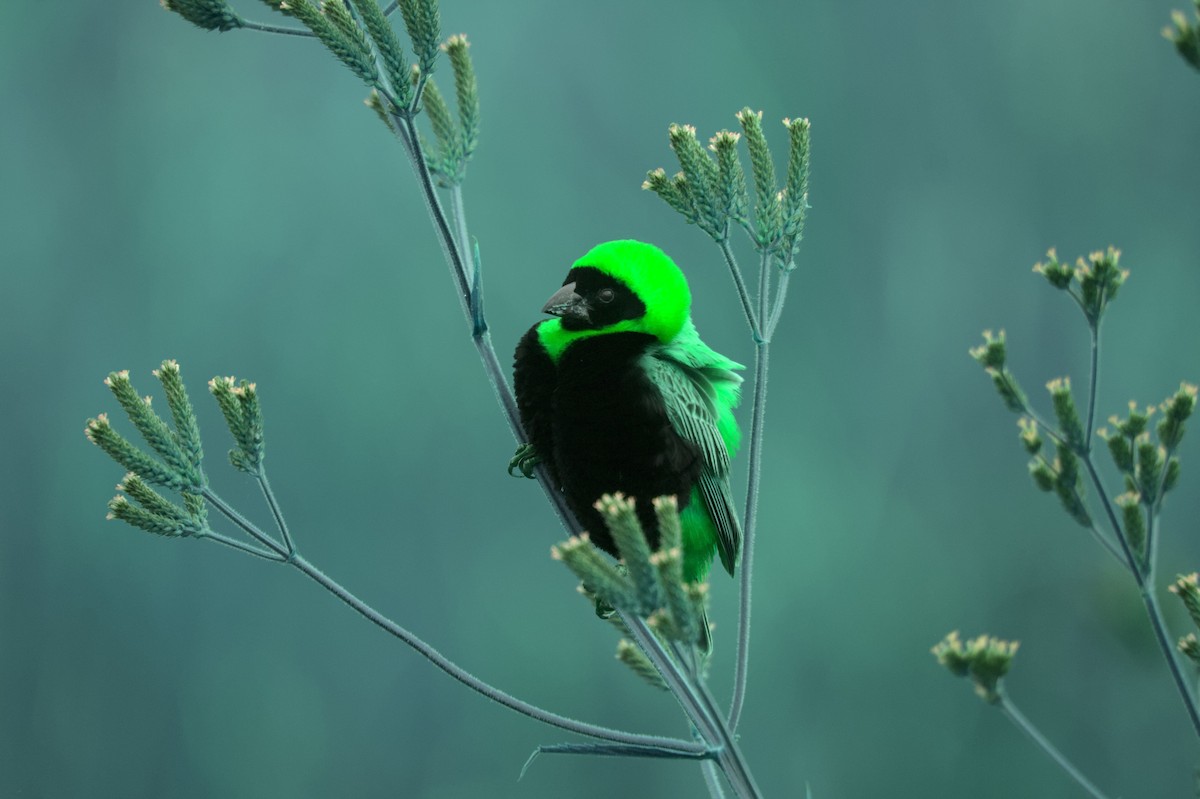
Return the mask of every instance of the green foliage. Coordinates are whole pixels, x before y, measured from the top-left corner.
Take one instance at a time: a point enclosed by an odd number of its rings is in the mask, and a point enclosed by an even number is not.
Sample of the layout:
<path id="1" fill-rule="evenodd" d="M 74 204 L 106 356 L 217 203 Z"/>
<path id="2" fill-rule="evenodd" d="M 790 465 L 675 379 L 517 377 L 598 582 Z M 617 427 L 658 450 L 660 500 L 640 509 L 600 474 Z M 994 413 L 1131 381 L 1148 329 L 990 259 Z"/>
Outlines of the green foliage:
<path id="1" fill-rule="evenodd" d="M 196 422 L 179 377 L 178 366 L 172 361 L 165 361 L 155 374 L 159 376 L 168 394 L 168 403 L 177 426 L 174 430 L 151 408 L 151 397 L 141 397 L 131 384 L 128 371 L 113 372 L 104 380 L 139 433 L 156 455 L 145 452 L 113 429 L 105 413 L 89 420 L 85 431 L 88 438 L 124 467 L 149 482 L 172 490 L 198 492 L 207 484 L 201 466 L 202 454 Z"/>
<path id="2" fill-rule="evenodd" d="M 264 455 L 263 421 L 255 384 L 244 380 L 239 381 L 231 377 L 215 377 L 208 382 L 209 391 L 217 401 L 236 444 L 228 453 L 231 464 L 239 470 L 255 475 L 260 474 Z"/>
<path id="3" fill-rule="evenodd" d="M 465 178 L 466 167 L 478 144 L 479 126 L 479 99 L 477 83 L 469 51 L 469 44 L 465 35 L 456 35 L 449 38 L 441 47 L 450 59 L 455 81 L 457 116 L 453 113 L 435 81 L 428 79 L 424 85 L 423 96 L 424 104 L 437 147 L 432 148 L 425 144 L 424 148 L 428 153 L 428 166 L 441 188 L 452 188 L 461 184 Z"/>
<path id="4" fill-rule="evenodd" d="M 1173 25 L 1163 28 L 1163 36 L 1174 44 L 1180 56 L 1195 68 L 1200 70 L 1200 0 L 1192 0 L 1195 7 L 1193 21 L 1189 21 L 1182 11 L 1173 11 L 1171 15 Z"/>
<path id="5" fill-rule="evenodd" d="M 1069 377 L 1053 379 L 1047 383 L 1047 389 L 1051 396 L 1053 409 L 1058 422 L 1059 428 L 1065 436 L 1068 444 L 1076 451 L 1081 451 L 1085 446 L 1083 426 L 1071 390 L 1071 385 Z"/>
<path id="6" fill-rule="evenodd" d="M 133 387 L 127 371 L 112 372 L 105 381 L 139 433 L 155 454 L 144 451 L 113 429 L 105 413 L 89 420 L 85 431 L 88 438 L 128 471 L 116 490 L 121 493 L 109 502 L 108 519 L 118 519 L 151 533 L 167 536 L 199 535 L 207 531 L 206 505 L 200 495 L 208 484 L 202 468 L 203 453 L 197 421 L 181 377 L 179 366 L 174 360 L 166 360 L 153 372 L 162 384 L 174 424 L 174 430 L 152 410 L 150 397 L 141 398 Z M 177 504 L 156 491 L 154 485 L 181 493 L 183 504 Z"/>
<path id="7" fill-rule="evenodd" d="M 619 565 L 592 544 L 586 533 L 571 538 L 552 549 L 553 558 L 563 561 L 582 582 L 581 593 L 598 601 L 596 606 L 631 613 L 647 620 L 651 628 L 665 640 L 698 645 L 704 638 L 706 621 L 705 608 L 707 586 L 683 582 L 678 505 L 674 497 L 657 497 L 653 502 L 660 535 L 659 548 L 652 552 L 637 514 L 634 500 L 618 493 L 602 497 L 596 504 L 622 557 Z M 605 619 L 612 613 L 599 613 Z"/>
<path id="8" fill-rule="evenodd" d="M 179 15 L 196 26 L 206 30 L 215 30 L 221 32 L 243 27 L 243 21 L 224 0 L 160 0 L 162 7 Z"/>
<path id="9" fill-rule="evenodd" d="M 374 54 L 363 31 L 350 16 L 342 0 L 324 0 L 319 9 L 309 0 L 285 0 L 276 7 L 303 23 L 325 47 L 368 86 L 375 86 L 379 80 L 379 74 Z"/>
<path id="10" fill-rule="evenodd" d="M 1157 638 L 1194 727 L 1200 734 L 1200 710 L 1191 681 L 1181 674 L 1154 591 L 1156 542 L 1163 495 L 1177 484 L 1181 467 L 1175 455 L 1196 402 L 1197 388 L 1185 383 L 1160 406 L 1163 417 L 1151 433 L 1149 422 L 1155 408 L 1140 409 L 1131 401 L 1126 418 L 1109 417 L 1111 428 L 1094 431 L 1106 442 L 1109 454 L 1122 477 L 1126 490 L 1110 499 L 1093 460 L 1091 444 L 1100 364 L 1100 327 L 1105 312 L 1130 274 L 1119 267 L 1120 252 L 1111 247 L 1079 259 L 1073 269 L 1060 262 L 1053 249 L 1033 268 L 1055 289 L 1067 293 L 1083 313 L 1091 335 L 1091 367 L 1084 412 L 1076 400 L 1069 377 L 1056 378 L 1047 383 L 1056 424 L 1048 425 L 1038 417 L 1008 371 L 1004 336 L 985 332 L 985 344 L 971 349 L 970 355 L 987 371 L 1007 408 L 1020 413 L 1021 444 L 1032 457 L 1028 469 L 1038 489 L 1057 494 L 1066 513 L 1083 526 L 1126 568 L 1136 583 Z M 980 696 L 1001 706 L 1007 715 L 1094 796 L 1103 796 L 1005 698 L 998 685 L 1015 649 L 982 637 L 964 647 L 953 633 L 933 650 L 941 663 L 959 676 L 972 673 Z M 1180 596 L 1196 623 L 1200 623 L 1200 591 L 1195 574 L 1178 580 L 1171 590 Z M 1106 535 L 1096 523 L 1084 499 L 1085 474 L 1092 484 L 1111 531 Z M 1178 651 L 1200 664 L 1200 644 L 1192 634 L 1178 641 Z M 1055 442 L 1055 458 L 1051 463 L 1042 452 L 1042 430 Z"/>
<path id="11" fill-rule="evenodd" d="M 996 705 L 1000 700 L 1000 681 L 1008 672 L 1019 645 L 1017 641 L 1007 641 L 985 635 L 972 639 L 964 644 L 960 639 L 957 631 L 953 631 L 931 649 L 940 664 L 957 677 L 970 677 L 974 685 L 976 694 L 987 703 Z"/>
<path id="12" fill-rule="evenodd" d="M 185 536 L 203 533 L 207 526 L 204 506 L 184 508 L 172 502 L 157 492 L 135 473 L 129 472 L 117 487 L 118 492 L 124 492 L 125 496 L 118 494 L 108 504 L 109 512 L 107 518 L 120 520 L 145 531 L 164 536 Z M 132 498 L 137 504 L 129 503 Z"/>
<path id="13" fill-rule="evenodd" d="M 651 686 L 661 690 L 668 690 L 668 686 L 661 675 L 643 651 L 627 639 L 621 639 L 618 643 L 615 657 Z"/>
<path id="14" fill-rule="evenodd" d="M 440 28 L 440 14 L 437 0 L 400 0 L 399 7 L 405 26 L 418 58 L 418 65 L 422 74 L 431 75 L 435 67 L 439 41 L 441 37 Z"/>
<path id="15" fill-rule="evenodd" d="M 808 189 L 810 126 L 807 119 L 785 119 L 784 124 L 789 132 L 789 157 L 786 183 L 782 187 L 777 184 L 772 156 L 761 125 L 762 113 L 745 108 L 736 115 L 742 129 L 742 134 L 724 130 L 711 137 L 707 150 L 700 144 L 694 126 L 674 124 L 668 129 L 668 141 L 682 169 L 675 176 L 668 178 L 665 169 L 657 168 L 647 173 L 643 188 L 656 194 L 690 224 L 695 224 L 719 244 L 727 241 L 731 225 L 741 226 L 751 238 L 759 252 L 772 256 L 781 269 L 790 270 L 801 239 L 808 206 Z M 747 142 L 755 193 L 752 219 L 748 211 L 749 204 L 746 178 L 736 147 L 741 140 Z"/>
<path id="16" fill-rule="evenodd" d="M 397 105 L 404 107 L 411 101 L 410 66 L 405 56 L 403 48 L 392 26 L 383 13 L 377 0 L 353 0 L 353 4 L 378 53 Z"/>

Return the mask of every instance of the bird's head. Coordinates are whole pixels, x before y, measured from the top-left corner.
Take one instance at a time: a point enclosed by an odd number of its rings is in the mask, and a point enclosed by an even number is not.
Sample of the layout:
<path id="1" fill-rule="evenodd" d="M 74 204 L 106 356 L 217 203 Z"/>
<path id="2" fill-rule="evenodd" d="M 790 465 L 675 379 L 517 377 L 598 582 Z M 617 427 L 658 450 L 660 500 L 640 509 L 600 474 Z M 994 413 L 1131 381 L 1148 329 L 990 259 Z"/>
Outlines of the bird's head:
<path id="1" fill-rule="evenodd" d="M 554 354 L 560 353 L 571 341 L 592 335 L 614 332 L 636 332 L 650 334 L 665 344 L 677 336 L 688 320 L 690 308 L 690 292 L 682 272 L 664 252 L 655 246 L 634 240 L 618 240 L 599 244 L 574 263 L 561 288 L 547 302 L 542 311 L 558 318 L 543 324 L 543 341 Z"/>

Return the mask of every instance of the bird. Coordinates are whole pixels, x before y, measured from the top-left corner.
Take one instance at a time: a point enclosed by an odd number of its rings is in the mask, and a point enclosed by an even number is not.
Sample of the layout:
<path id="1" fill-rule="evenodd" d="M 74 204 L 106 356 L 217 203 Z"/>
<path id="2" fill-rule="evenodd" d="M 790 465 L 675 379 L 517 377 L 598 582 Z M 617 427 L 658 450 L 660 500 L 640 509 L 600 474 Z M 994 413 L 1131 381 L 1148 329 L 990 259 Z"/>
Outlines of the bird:
<path id="1" fill-rule="evenodd" d="M 541 309 L 551 317 L 534 324 L 519 341 L 514 356 L 514 391 L 520 419 L 529 441 L 512 460 L 529 477 L 536 463 L 543 463 L 554 490 L 559 490 L 596 547 L 620 558 L 595 504 L 602 495 L 620 492 L 635 499 L 636 512 L 652 548 L 658 548 L 658 532 L 652 499 L 674 495 L 680 509 L 682 568 L 684 582 L 705 581 L 716 556 L 732 577 L 737 563 L 743 535 L 730 485 L 730 464 L 740 444 L 740 431 L 733 412 L 739 403 L 742 365 L 711 349 L 700 338 L 690 316 L 691 296 L 685 275 L 668 255 L 652 244 L 628 239 L 600 243 L 572 264 L 562 284 Z"/>

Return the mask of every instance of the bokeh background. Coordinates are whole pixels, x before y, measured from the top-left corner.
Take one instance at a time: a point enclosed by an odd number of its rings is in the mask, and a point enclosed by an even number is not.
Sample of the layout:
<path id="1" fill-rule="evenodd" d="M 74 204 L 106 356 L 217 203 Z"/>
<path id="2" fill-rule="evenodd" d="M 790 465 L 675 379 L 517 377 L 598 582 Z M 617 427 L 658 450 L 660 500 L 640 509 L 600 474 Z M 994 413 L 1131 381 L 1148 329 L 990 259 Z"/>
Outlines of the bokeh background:
<path id="1" fill-rule="evenodd" d="M 782 153 L 784 115 L 813 119 L 812 214 L 773 361 L 757 567 L 751 684 L 740 738 L 766 795 L 971 797 L 1082 796 L 1046 757 L 934 662 L 928 648 L 952 628 L 1021 639 L 1010 694 L 1110 796 L 1188 796 L 1200 755 L 1131 583 L 1054 501 L 1031 487 L 1014 422 L 966 351 L 984 327 L 1007 328 L 1013 366 L 1039 402 L 1045 380 L 1067 373 L 1084 383 L 1088 334 L 1073 306 L 1029 271 L 1050 245 L 1066 259 L 1114 243 L 1133 274 L 1106 324 L 1101 413 L 1159 400 L 1200 373 L 1199 78 L 1158 34 L 1179 1 L 725 3 L 697 0 L 577 4 L 446 0 L 444 31 L 469 33 L 482 91 L 484 134 L 466 184 L 469 220 L 483 252 L 491 330 L 504 359 L 576 256 L 604 238 L 637 237 L 663 245 L 690 275 L 699 330 L 716 348 L 750 364 L 753 351 L 717 250 L 639 186 L 647 168 L 672 165 L 666 126 L 690 121 L 707 137 L 745 105 L 764 109 L 768 134 Z M 151 3 L 58 4 L 16 0 L 0 26 L 0 360 L 6 373 L 0 433 L 0 797 L 684 797 L 704 794 L 698 768 L 684 763 L 546 756 L 516 780 L 532 748 L 565 737 L 474 696 L 296 573 L 205 543 L 159 540 L 103 518 L 120 471 L 81 435 L 86 417 L 118 409 L 100 379 L 123 367 L 147 393 L 161 358 L 179 358 L 201 409 L 213 482 L 261 522 L 268 519 L 251 486 L 222 462 L 226 436 L 203 382 L 216 373 L 256 379 L 267 411 L 268 466 L 305 555 L 487 681 L 556 711 L 625 729 L 687 735 L 672 699 L 648 690 L 613 660 L 614 635 L 574 593 L 574 579 L 547 555 L 562 535 L 536 486 L 504 474 L 513 445 L 469 342 L 447 272 L 401 151 L 360 101 L 366 90 L 314 42 L 245 32 L 205 34 Z M 1184 440 L 1185 480 L 1167 506 L 1161 575 L 1200 568 L 1198 441 Z M 714 574 L 715 690 L 726 697 L 732 671 L 735 582 Z M 280 23 L 267 8 L 245 2 L 245 16 Z M 1176 633 L 1188 629 L 1168 597 Z"/>

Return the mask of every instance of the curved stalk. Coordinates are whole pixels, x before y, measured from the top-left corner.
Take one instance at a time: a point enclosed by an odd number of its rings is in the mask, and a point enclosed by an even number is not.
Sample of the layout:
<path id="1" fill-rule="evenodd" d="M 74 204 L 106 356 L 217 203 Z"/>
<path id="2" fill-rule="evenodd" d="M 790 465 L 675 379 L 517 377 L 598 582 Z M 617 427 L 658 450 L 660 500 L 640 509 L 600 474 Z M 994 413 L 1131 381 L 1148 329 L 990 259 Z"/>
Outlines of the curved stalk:
<path id="1" fill-rule="evenodd" d="M 302 29 L 278 26 L 245 20 L 241 20 L 241 28 L 248 30 L 252 30 L 266 33 L 315 38 L 315 34 L 310 31 Z"/>
<path id="2" fill-rule="evenodd" d="M 540 708 L 517 698 L 480 680 L 450 660 L 414 634 L 379 613 L 322 572 L 300 555 L 294 555 L 292 561 L 293 565 L 357 612 L 416 651 L 444 672 L 477 693 L 530 718 L 558 728 L 593 738 L 655 751 L 685 755 L 702 755 L 708 748 L 692 742 L 650 735 L 634 734 L 579 721 Z"/>
<path id="3" fill-rule="evenodd" d="M 1095 799 L 1108 799 L 1105 795 L 1074 766 L 1017 708 L 1008 698 L 1001 684 L 998 688 L 999 699 L 998 706 L 1007 718 L 1060 766 L 1063 770 Z"/>
<path id="4" fill-rule="evenodd" d="M 736 730 L 743 709 L 748 680 L 749 650 L 754 551 L 761 466 L 761 455 L 764 425 L 769 353 L 769 342 L 760 342 L 756 348 L 755 382 L 752 414 L 748 485 L 743 532 L 743 549 L 739 590 L 739 616 L 737 632 L 737 649 L 735 665 L 734 686 L 728 717 L 729 729 Z"/>

